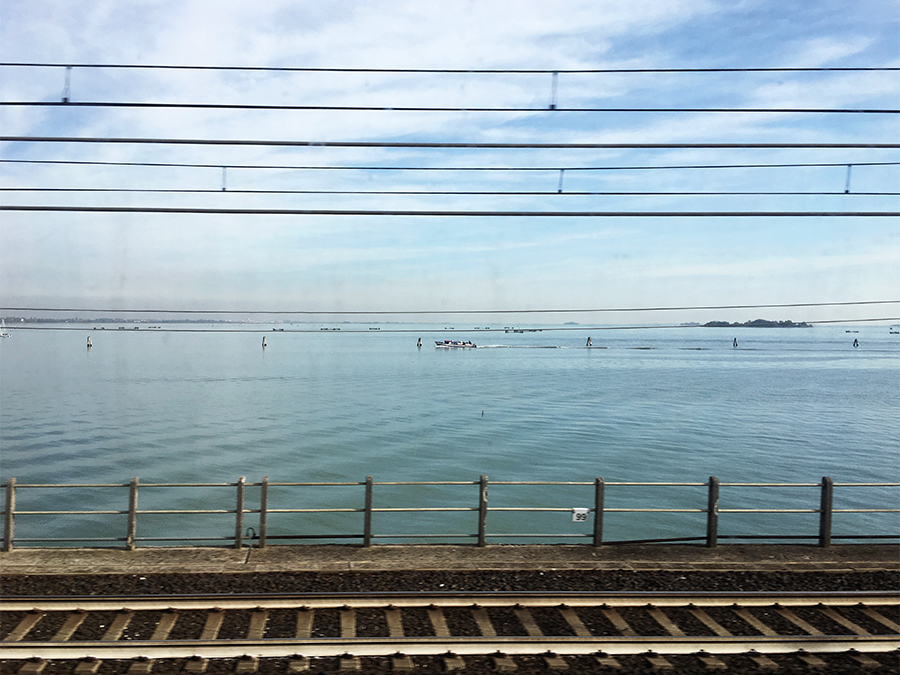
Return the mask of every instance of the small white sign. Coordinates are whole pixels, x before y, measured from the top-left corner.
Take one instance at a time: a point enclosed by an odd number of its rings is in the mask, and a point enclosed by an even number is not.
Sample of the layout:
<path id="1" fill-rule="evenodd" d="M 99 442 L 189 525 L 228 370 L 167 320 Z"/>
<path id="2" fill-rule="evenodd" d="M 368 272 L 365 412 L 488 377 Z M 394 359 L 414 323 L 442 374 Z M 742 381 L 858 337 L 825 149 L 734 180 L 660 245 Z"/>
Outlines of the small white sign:
<path id="1" fill-rule="evenodd" d="M 572 522 L 587 522 L 590 509 L 586 508 L 572 508 Z"/>

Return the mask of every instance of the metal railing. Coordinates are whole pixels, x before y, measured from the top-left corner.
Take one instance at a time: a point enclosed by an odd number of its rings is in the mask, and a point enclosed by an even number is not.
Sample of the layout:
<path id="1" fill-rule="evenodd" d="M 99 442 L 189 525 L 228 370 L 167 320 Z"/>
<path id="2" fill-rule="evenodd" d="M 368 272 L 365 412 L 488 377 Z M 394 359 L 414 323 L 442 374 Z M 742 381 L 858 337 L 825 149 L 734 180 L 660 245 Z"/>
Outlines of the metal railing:
<path id="1" fill-rule="evenodd" d="M 93 542 L 123 542 L 127 550 L 134 550 L 139 542 L 204 541 L 229 542 L 236 548 L 242 548 L 248 538 L 251 546 L 265 547 L 273 540 L 358 540 L 364 546 L 371 546 L 374 539 L 401 539 L 417 541 L 432 539 L 476 539 L 477 546 L 484 547 L 489 539 L 589 538 L 593 546 L 630 543 L 703 542 L 708 547 L 715 547 L 722 539 L 815 540 L 820 547 L 829 547 L 833 539 L 900 539 L 900 533 L 833 535 L 832 526 L 833 514 L 900 513 L 900 509 L 876 504 L 874 508 L 834 508 L 834 489 L 898 488 L 900 483 L 835 483 L 829 476 L 816 483 L 722 483 L 714 475 L 705 482 L 606 482 L 602 477 L 589 482 L 515 481 L 489 481 L 485 474 L 476 481 L 397 481 L 375 482 L 371 475 L 361 482 L 270 482 L 267 476 L 258 483 L 248 483 L 243 476 L 235 483 L 141 483 L 137 477 L 123 484 L 18 484 L 14 477 L 5 482 L 5 507 L 3 511 L 3 551 L 12 551 L 15 544 Z M 705 535 L 611 541 L 604 540 L 604 516 L 611 513 L 705 514 Z M 48 537 L 15 539 L 16 518 L 34 516 L 125 516 L 125 537 Z M 19 490 L 66 489 L 127 489 L 127 509 L 61 510 L 16 510 L 16 500 Z M 495 488 L 508 487 L 593 486 L 593 506 L 581 508 L 542 506 L 488 506 L 488 485 Z M 376 533 L 373 529 L 373 514 L 406 513 L 459 513 L 477 513 L 477 531 L 473 533 Z M 817 534 L 719 535 L 719 514 L 818 514 Z M 165 515 L 209 516 L 214 514 L 234 516 L 234 536 L 204 537 L 200 536 L 138 537 L 138 517 Z M 593 513 L 593 524 L 591 533 L 562 533 L 488 532 L 488 514 L 505 512 L 571 512 L 573 521 L 586 523 Z M 478 496 L 465 506 L 404 506 L 374 507 L 375 487 L 388 488 L 474 486 Z M 721 488 L 733 489 L 760 488 L 794 488 L 817 489 L 818 500 L 807 508 L 719 508 Z M 704 488 L 706 502 L 693 507 L 610 507 L 606 505 L 607 488 Z M 139 491 L 208 488 L 233 490 L 234 508 L 205 508 L 138 509 Z M 362 507 L 272 508 L 269 490 L 273 488 L 362 488 Z M 324 513 L 362 514 L 361 529 L 352 531 L 268 535 L 268 524 L 270 515 Z M 247 488 L 259 488 L 259 508 L 247 508 Z M 257 516 L 256 527 L 245 527 L 247 514 Z"/>

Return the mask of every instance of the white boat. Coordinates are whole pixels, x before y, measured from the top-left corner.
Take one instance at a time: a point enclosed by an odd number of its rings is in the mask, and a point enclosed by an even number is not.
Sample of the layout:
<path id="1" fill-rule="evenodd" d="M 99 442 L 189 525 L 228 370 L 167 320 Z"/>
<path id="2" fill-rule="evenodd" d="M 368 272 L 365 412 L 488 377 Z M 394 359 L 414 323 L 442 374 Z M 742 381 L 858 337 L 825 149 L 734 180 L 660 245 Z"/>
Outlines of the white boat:
<path id="1" fill-rule="evenodd" d="M 11 336 L 6 332 L 5 327 L 5 321 L 1 320 L 0 321 L 0 338 L 7 338 Z"/>
<path id="2" fill-rule="evenodd" d="M 470 341 L 448 340 L 441 341 L 435 341 L 436 347 L 439 348 L 475 348 L 478 346 Z"/>

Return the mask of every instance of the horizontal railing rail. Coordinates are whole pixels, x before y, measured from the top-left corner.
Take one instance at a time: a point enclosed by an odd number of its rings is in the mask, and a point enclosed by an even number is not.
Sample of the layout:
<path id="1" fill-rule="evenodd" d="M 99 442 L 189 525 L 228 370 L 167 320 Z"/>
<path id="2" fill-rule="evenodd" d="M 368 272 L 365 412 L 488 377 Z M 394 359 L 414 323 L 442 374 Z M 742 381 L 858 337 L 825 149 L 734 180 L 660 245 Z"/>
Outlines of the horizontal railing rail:
<path id="1" fill-rule="evenodd" d="M 267 476 L 255 484 L 241 477 L 234 483 L 141 483 L 137 477 L 126 483 L 18 484 L 15 478 L 9 478 L 0 488 L 5 490 L 3 517 L 3 551 L 12 551 L 15 544 L 124 543 L 127 550 L 134 550 L 138 543 L 184 541 L 201 542 L 229 542 L 236 548 L 242 548 L 248 540 L 250 546 L 265 547 L 269 541 L 356 540 L 369 547 L 375 539 L 433 540 L 476 539 L 478 546 L 485 546 L 488 539 L 590 539 L 593 546 L 633 543 L 704 542 L 707 547 L 715 547 L 720 540 L 816 540 L 819 546 L 828 547 L 833 539 L 874 540 L 900 540 L 900 531 L 890 534 L 880 533 L 832 534 L 833 514 L 900 513 L 900 509 L 876 504 L 874 508 L 834 508 L 834 489 L 875 488 L 898 488 L 899 482 L 836 483 L 827 476 L 817 483 L 752 483 L 720 482 L 714 475 L 705 482 L 608 482 L 601 478 L 590 481 L 490 481 L 483 475 L 476 481 L 374 481 L 370 475 L 362 482 L 270 482 Z M 706 535 L 688 534 L 684 536 L 619 540 L 604 540 L 604 515 L 612 513 L 659 514 L 705 514 Z M 79 516 L 125 516 L 125 534 L 121 537 L 97 536 L 75 537 L 15 537 L 15 518 L 32 516 L 58 517 Z M 19 490 L 128 490 L 127 509 L 16 509 L 16 501 Z M 477 513 L 477 532 L 411 533 L 374 532 L 372 515 L 400 513 Z M 488 506 L 488 486 L 498 489 L 522 487 L 593 487 L 593 504 L 581 508 L 553 506 Z M 814 534 L 718 534 L 719 514 L 819 514 L 818 531 Z M 138 516 L 229 515 L 234 516 L 234 533 L 227 536 L 206 536 L 138 537 Z M 385 489 L 420 487 L 456 488 L 469 486 L 478 488 L 477 497 L 466 506 L 373 506 L 375 486 Z M 818 497 L 815 503 L 803 508 L 720 508 L 720 488 L 815 489 Z M 590 533 L 499 531 L 487 532 L 488 513 L 571 513 L 573 521 L 586 523 L 593 515 L 593 527 Z M 704 503 L 689 507 L 606 506 L 606 488 L 704 488 Z M 138 508 L 139 492 L 145 490 L 166 490 L 179 488 L 233 489 L 233 508 Z M 271 507 L 270 488 L 363 488 L 361 506 Z M 362 514 L 362 523 L 352 531 L 297 532 L 272 535 L 268 533 L 268 516 L 288 514 Z M 248 507 L 245 496 L 248 488 L 259 489 L 259 506 Z M 258 517 L 251 526 L 245 528 L 247 515 Z M 898 504 L 896 496 L 890 503 Z"/>

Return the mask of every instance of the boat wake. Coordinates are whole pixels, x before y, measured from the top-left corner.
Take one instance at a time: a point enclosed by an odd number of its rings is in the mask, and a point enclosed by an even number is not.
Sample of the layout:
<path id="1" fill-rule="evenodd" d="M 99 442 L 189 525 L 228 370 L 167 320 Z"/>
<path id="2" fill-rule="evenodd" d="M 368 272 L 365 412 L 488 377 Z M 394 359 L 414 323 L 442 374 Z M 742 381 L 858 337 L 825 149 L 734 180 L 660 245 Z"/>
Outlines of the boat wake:
<path id="1" fill-rule="evenodd" d="M 497 344 L 493 345 L 479 345 L 479 349 L 487 348 L 508 349 L 563 349 L 568 347 L 564 347 L 556 345 L 510 345 Z"/>

